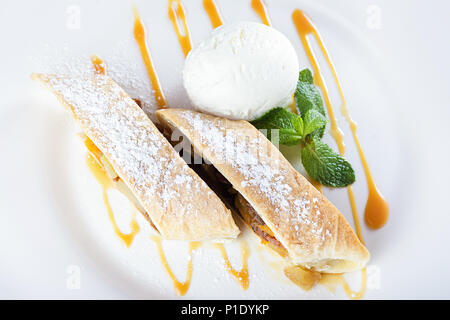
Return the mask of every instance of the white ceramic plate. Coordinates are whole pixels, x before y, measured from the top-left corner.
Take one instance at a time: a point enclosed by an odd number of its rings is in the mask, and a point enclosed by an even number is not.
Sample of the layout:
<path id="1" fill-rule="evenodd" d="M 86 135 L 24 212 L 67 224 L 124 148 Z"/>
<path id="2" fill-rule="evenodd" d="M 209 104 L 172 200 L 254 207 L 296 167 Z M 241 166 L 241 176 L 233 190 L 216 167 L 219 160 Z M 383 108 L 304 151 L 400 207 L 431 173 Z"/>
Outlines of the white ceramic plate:
<path id="1" fill-rule="evenodd" d="M 105 59 L 111 72 L 134 75 L 127 83 L 145 97 L 149 86 L 139 53 L 133 39 L 131 1 L 5 1 L 0 12 L 0 37 L 2 41 L 0 81 L 0 166 L 3 170 L 0 191 L 0 298 L 177 298 L 170 280 L 162 266 L 155 245 L 149 238 L 150 231 L 141 219 L 141 231 L 130 248 L 126 248 L 114 233 L 101 197 L 101 189 L 86 167 L 84 147 L 76 135 L 77 129 L 71 119 L 51 95 L 29 80 L 29 73 L 36 71 L 48 71 L 62 61 L 77 69 L 94 52 Z M 297 50 L 302 66 L 309 66 L 290 17 L 293 8 L 301 8 L 310 15 L 321 32 L 337 67 L 352 115 L 359 125 L 359 135 L 378 186 L 389 201 L 392 219 L 379 231 L 362 230 L 371 254 L 366 298 L 450 298 L 450 258 L 447 244 L 450 213 L 444 201 L 448 195 L 448 143 L 440 140 L 449 136 L 448 77 L 442 71 L 449 72 L 449 47 L 440 41 L 440 30 L 448 30 L 449 22 L 444 15 L 450 8 L 444 1 L 423 8 L 420 1 L 397 1 L 393 3 L 366 1 L 268 1 L 269 12 L 274 26 L 287 35 Z M 346 298 L 341 288 L 334 294 L 319 286 L 306 293 L 285 279 L 278 258 L 260 245 L 252 234 L 243 232 L 252 249 L 249 261 L 250 287 L 246 292 L 226 272 L 219 252 L 207 244 L 194 254 L 194 273 L 190 290 L 184 298 L 283 299 Z M 189 107 L 181 83 L 182 53 L 167 15 L 167 1 L 136 1 L 149 33 L 150 50 L 170 107 Z M 358 174 L 354 188 L 361 217 L 367 195 L 365 178 L 346 122 L 337 111 L 346 138 L 347 155 Z M 195 44 L 207 34 L 211 27 L 200 0 L 184 0 L 192 35 Z M 259 21 L 248 1 L 217 1 L 225 21 L 250 20 Z M 178 278 L 184 280 L 188 254 L 186 242 L 164 241 L 168 261 Z M 112 193 L 111 198 L 120 227 L 126 232 L 131 208 L 119 193 Z M 326 191 L 326 196 L 352 221 L 346 190 Z M 226 247 L 235 267 L 240 268 L 239 243 L 227 243 Z M 359 273 L 346 275 L 352 287 L 359 288 Z M 73 277 L 79 275 L 79 288 L 72 289 Z M 337 90 L 331 89 L 332 99 L 338 101 Z M 295 150 L 290 150 L 291 159 L 295 160 Z M 78 11 L 80 20 L 71 19 Z"/>

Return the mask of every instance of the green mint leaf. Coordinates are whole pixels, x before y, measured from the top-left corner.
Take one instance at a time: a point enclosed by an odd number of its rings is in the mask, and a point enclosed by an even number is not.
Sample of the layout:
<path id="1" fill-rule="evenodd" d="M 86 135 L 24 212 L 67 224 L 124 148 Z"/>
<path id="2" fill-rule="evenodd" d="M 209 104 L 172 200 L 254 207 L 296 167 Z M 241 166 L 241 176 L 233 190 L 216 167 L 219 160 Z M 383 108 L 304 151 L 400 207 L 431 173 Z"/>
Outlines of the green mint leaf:
<path id="1" fill-rule="evenodd" d="M 291 112 L 289 112 L 291 115 L 291 122 L 297 134 L 303 137 L 305 136 L 304 131 L 304 123 L 303 119 L 299 116 Z"/>
<path id="2" fill-rule="evenodd" d="M 256 128 L 261 129 L 267 129 L 267 136 L 269 140 L 271 140 L 272 134 L 271 129 L 279 129 L 279 143 L 286 145 L 292 145 L 299 144 L 303 138 L 303 120 L 299 116 L 280 107 L 278 107 L 269 111 L 265 114 L 259 118 L 251 122 Z"/>
<path id="3" fill-rule="evenodd" d="M 319 134 L 323 134 L 323 129 L 325 128 L 327 121 L 326 117 L 317 111 L 313 109 L 309 109 L 306 113 L 303 118 L 304 120 L 304 128 L 303 132 L 304 136 L 318 132 L 319 136 L 321 135 Z"/>
<path id="4" fill-rule="evenodd" d="M 279 129 L 279 143 L 285 145 L 289 146 L 292 145 L 296 145 L 300 143 L 302 139 L 301 135 L 296 134 L 296 132 L 290 129 Z"/>
<path id="5" fill-rule="evenodd" d="M 335 152 L 326 144 L 317 138 L 313 138 L 311 142 L 303 147 L 301 151 L 301 157 L 303 165 L 310 176 L 325 186 L 338 187 L 344 187 L 350 185 L 355 181 L 355 175 L 352 167 L 345 159 Z"/>
<path id="6" fill-rule="evenodd" d="M 311 70 L 305 69 L 300 72 L 299 79 L 296 90 L 294 94 L 294 98 L 299 115 L 304 116 L 308 110 L 314 109 L 320 113 L 324 116 L 326 116 L 322 98 L 320 92 L 314 84 L 312 78 Z"/>
<path id="7" fill-rule="evenodd" d="M 300 70 L 299 77 L 299 81 L 308 83 L 313 84 L 313 77 L 312 73 L 309 69 L 305 69 L 301 71 Z"/>

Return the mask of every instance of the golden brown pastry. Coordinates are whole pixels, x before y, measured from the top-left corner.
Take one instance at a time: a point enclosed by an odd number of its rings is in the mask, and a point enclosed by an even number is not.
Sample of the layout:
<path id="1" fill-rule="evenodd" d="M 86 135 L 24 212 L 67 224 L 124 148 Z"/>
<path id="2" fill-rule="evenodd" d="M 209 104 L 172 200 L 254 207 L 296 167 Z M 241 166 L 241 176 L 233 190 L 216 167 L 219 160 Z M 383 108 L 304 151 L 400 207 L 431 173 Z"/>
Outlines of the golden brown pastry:
<path id="1" fill-rule="evenodd" d="M 205 240 L 225 238 L 235 238 L 239 233 L 230 212 L 202 179 L 186 164 L 140 108 L 113 80 L 103 75 L 94 75 L 87 77 L 45 74 L 33 74 L 32 78 L 39 81 L 51 90 L 68 110 L 87 136 L 107 159 L 113 169 L 131 191 L 161 235 L 167 239 L 194 240 Z"/>
<path id="2" fill-rule="evenodd" d="M 278 246 L 280 254 L 287 252 L 293 263 L 315 271 L 334 273 L 346 272 L 363 268 L 369 260 L 369 254 L 339 210 L 310 184 L 307 179 L 298 173 L 273 144 L 269 142 L 263 134 L 246 121 L 235 121 L 208 115 L 189 110 L 175 109 L 165 109 L 156 112 L 157 121 L 171 130 L 177 129 L 190 140 L 197 152 L 210 162 L 239 194 L 235 199 L 235 205 L 245 220 L 259 236 L 274 246 Z M 263 221 L 258 223 L 257 218 Z"/>

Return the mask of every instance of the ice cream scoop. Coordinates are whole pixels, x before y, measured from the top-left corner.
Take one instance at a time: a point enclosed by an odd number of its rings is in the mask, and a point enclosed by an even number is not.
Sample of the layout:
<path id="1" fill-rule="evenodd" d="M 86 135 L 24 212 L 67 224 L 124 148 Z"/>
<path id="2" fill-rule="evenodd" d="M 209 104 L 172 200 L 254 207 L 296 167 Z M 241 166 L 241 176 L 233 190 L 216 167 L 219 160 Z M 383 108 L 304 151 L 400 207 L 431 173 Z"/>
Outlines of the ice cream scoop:
<path id="1" fill-rule="evenodd" d="M 208 113 L 233 119 L 254 120 L 272 108 L 289 104 L 298 80 L 299 66 L 297 55 L 291 43 L 282 33 L 271 27 L 256 22 L 238 22 L 219 27 L 190 52 L 186 60 L 183 72 L 183 83 L 189 97 L 193 104 L 198 110 Z"/>

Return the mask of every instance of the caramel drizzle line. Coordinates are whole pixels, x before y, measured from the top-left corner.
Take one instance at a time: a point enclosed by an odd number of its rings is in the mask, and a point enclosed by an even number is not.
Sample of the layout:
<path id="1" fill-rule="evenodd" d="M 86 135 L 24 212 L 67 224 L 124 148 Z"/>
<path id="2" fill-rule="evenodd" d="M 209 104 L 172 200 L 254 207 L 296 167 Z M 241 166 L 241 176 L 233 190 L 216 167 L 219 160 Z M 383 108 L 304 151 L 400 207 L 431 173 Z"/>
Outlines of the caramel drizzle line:
<path id="1" fill-rule="evenodd" d="M 331 127 L 331 134 L 336 142 L 341 155 L 345 154 L 345 145 L 343 140 L 344 136 L 342 131 L 338 126 L 336 117 L 332 106 L 327 87 L 325 83 L 315 56 L 310 45 L 309 41 L 306 36 L 309 34 L 313 34 L 317 41 L 321 43 L 321 40 L 317 32 L 313 26 L 312 23 L 301 10 L 297 9 L 292 13 L 292 18 L 302 43 L 304 47 L 309 60 L 313 68 L 315 77 L 316 84 L 321 88 L 327 108 Z M 347 187 L 348 194 L 352 209 L 352 213 L 355 225 L 356 232 L 360 241 L 364 243 L 361 228 L 359 217 L 357 210 L 354 194 L 351 186 Z"/>
<path id="2" fill-rule="evenodd" d="M 329 98 L 327 89 L 325 85 L 316 60 L 309 45 L 306 35 L 310 33 L 314 36 L 331 70 L 341 98 L 341 112 L 350 126 L 353 138 L 357 147 L 358 153 L 364 169 L 369 193 L 365 211 L 365 219 L 366 223 L 370 228 L 375 229 L 381 228 L 387 222 L 389 214 L 389 209 L 388 204 L 376 186 L 357 134 L 357 127 L 356 123 L 351 117 L 347 106 L 345 97 L 335 68 L 330 56 L 318 31 L 307 16 L 302 11 L 297 9 L 293 14 L 293 19 L 303 43 L 304 43 L 309 58 L 312 64 L 320 86 L 326 98 L 326 102 L 328 110 L 332 109 L 331 103 Z M 336 123 L 336 119 L 333 112 L 332 127 L 332 133 L 338 145 L 341 154 L 344 154 L 345 148 L 342 131 L 335 125 L 333 130 L 333 122 Z M 354 199 L 353 190 L 349 187 L 349 197 Z M 355 200 L 351 200 L 352 206 L 356 208 Z M 361 231 L 357 230 L 359 236 L 362 242 Z M 299 28 L 303 25 L 303 31 Z M 340 133 L 336 134 L 337 129 Z"/>
<path id="3" fill-rule="evenodd" d="M 251 6 L 252 8 L 258 15 L 264 24 L 268 26 L 272 26 L 269 16 L 266 4 L 265 4 L 264 0 L 252 0 L 251 2 Z"/>
<path id="4" fill-rule="evenodd" d="M 185 56 L 185 58 L 190 51 L 192 47 L 192 43 L 189 29 L 186 18 L 186 13 L 183 5 L 182 4 L 181 0 L 169 0 L 168 14 L 173 26 L 179 42 Z M 179 22 L 181 19 L 183 30 L 181 30 Z"/>
<path id="5" fill-rule="evenodd" d="M 365 211 L 365 220 L 367 225 L 373 229 L 381 228 L 387 222 L 389 213 L 388 204 L 376 186 L 375 182 L 372 175 L 366 158 L 361 145 L 357 132 L 357 124 L 351 117 L 343 91 L 336 69 L 325 45 L 316 28 L 312 25 L 314 29 L 314 35 L 333 75 L 341 100 L 341 112 L 345 118 L 349 125 L 352 133 L 353 139 L 357 147 L 358 153 L 361 160 L 366 178 L 369 193 Z M 375 216 L 381 214 L 381 219 L 377 221 Z"/>
<path id="6" fill-rule="evenodd" d="M 361 286 L 359 291 L 354 291 L 351 289 L 342 274 L 342 278 L 343 280 L 341 284 L 343 287 L 348 297 L 352 299 L 357 300 L 362 299 L 365 293 L 367 285 L 367 269 L 365 268 L 361 270 Z"/>
<path id="7" fill-rule="evenodd" d="M 152 90 L 154 93 L 158 108 L 161 109 L 167 107 L 167 103 L 158 77 L 153 65 L 152 60 L 148 47 L 146 40 L 147 37 L 145 28 L 141 19 L 138 12 L 137 7 L 133 6 L 134 22 L 134 37 L 139 47 L 141 54 L 143 60 L 150 80 L 152 85 Z"/>
<path id="8" fill-rule="evenodd" d="M 162 245 L 162 240 L 160 236 L 150 236 L 157 246 L 160 258 L 164 268 L 169 276 L 173 283 L 174 288 L 177 294 L 181 296 L 185 295 L 189 289 L 192 278 L 193 272 L 193 264 L 192 253 L 196 250 L 201 246 L 201 242 L 189 242 L 189 257 L 187 269 L 187 273 L 185 282 L 178 281 L 171 268 L 166 258 Z"/>
<path id="9" fill-rule="evenodd" d="M 313 26 L 312 23 L 301 10 L 297 9 L 291 15 L 301 40 L 314 71 L 314 78 L 317 85 L 322 89 L 331 124 L 331 133 L 338 146 L 340 154 L 345 154 L 345 145 L 343 139 L 344 136 L 342 130 L 338 126 L 336 117 L 329 96 L 328 89 L 323 79 L 316 57 L 311 48 L 309 41 L 306 36 L 309 34 L 313 34 L 317 41 L 321 43 L 321 40 Z"/>
<path id="10" fill-rule="evenodd" d="M 223 19 L 221 14 L 215 1 L 216 0 L 203 0 L 203 6 L 208 15 L 213 28 L 214 29 L 222 25 L 223 23 Z"/>
<path id="11" fill-rule="evenodd" d="M 130 227 L 131 231 L 127 234 L 123 233 L 119 228 L 114 215 L 113 210 L 110 204 L 107 193 L 107 189 L 103 187 L 102 192 L 104 203 L 107 209 L 109 218 L 113 226 L 115 234 L 125 243 L 126 247 L 130 247 L 136 235 L 139 233 L 140 229 L 139 225 L 136 219 L 136 213 L 134 213 L 131 221 L 130 222 Z"/>
<path id="12" fill-rule="evenodd" d="M 222 243 L 216 243 L 215 246 L 221 253 L 227 270 L 235 279 L 239 283 L 243 290 L 247 290 L 249 286 L 248 260 L 250 252 L 246 241 L 241 239 L 241 245 L 242 267 L 240 271 L 233 268 L 230 261 L 225 248 Z"/>
<path id="13" fill-rule="evenodd" d="M 329 96 L 327 87 L 324 81 L 316 58 L 312 50 L 309 42 L 306 36 L 311 33 L 318 43 L 320 48 L 333 72 L 334 78 L 340 91 L 341 98 L 344 97 L 340 83 L 338 79 L 336 71 L 324 44 L 317 30 L 309 19 L 300 9 L 295 9 L 292 15 L 293 21 L 310 62 L 313 67 L 315 76 L 316 84 L 321 88 L 327 108 L 331 123 L 331 133 L 338 146 L 342 156 L 345 152 L 344 136 L 342 130 L 338 127 L 337 122 Z M 348 185 L 347 189 L 349 200 L 351 205 L 354 222 L 357 235 L 360 241 L 364 244 L 359 217 L 354 194 L 352 187 Z M 346 293 L 350 298 L 355 299 L 362 298 L 366 289 L 367 276 L 366 275 L 366 267 L 362 271 L 362 282 L 360 291 L 354 292 L 350 289 L 342 274 L 339 281 Z M 345 99 L 342 102 L 344 106 L 342 110 L 346 110 Z"/>
<path id="14" fill-rule="evenodd" d="M 92 55 L 91 58 L 91 62 L 94 68 L 95 72 L 95 73 L 105 75 L 106 73 L 106 66 L 101 58 L 96 55 Z"/>
<path id="15" fill-rule="evenodd" d="M 113 210 L 109 201 L 107 193 L 108 189 L 112 187 L 110 181 L 96 159 L 91 154 L 87 153 L 86 159 L 86 163 L 89 169 L 98 182 L 102 188 L 102 192 L 103 200 L 107 210 L 109 219 L 112 224 L 115 233 L 124 243 L 126 247 L 130 247 L 136 235 L 139 233 L 140 229 L 139 225 L 136 219 L 136 214 L 134 213 L 131 221 L 130 222 L 130 227 L 131 231 L 127 234 L 123 233 L 119 228 L 114 216 Z"/>
<path id="16" fill-rule="evenodd" d="M 359 291 L 354 291 L 351 289 L 343 275 L 344 274 L 323 274 L 318 282 L 321 285 L 325 287 L 332 292 L 335 292 L 337 285 L 341 285 L 344 290 L 346 294 L 350 299 L 357 300 L 361 299 L 364 295 L 366 290 L 367 284 L 367 279 L 366 268 L 361 270 L 361 286 Z"/>

